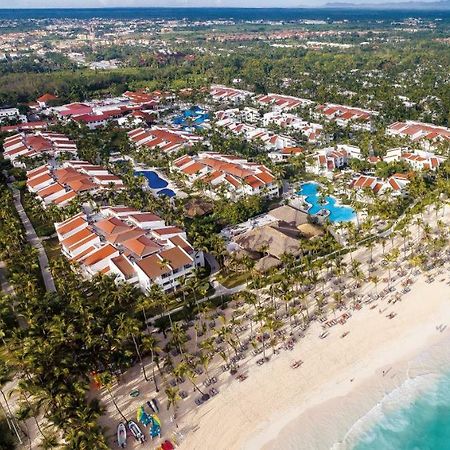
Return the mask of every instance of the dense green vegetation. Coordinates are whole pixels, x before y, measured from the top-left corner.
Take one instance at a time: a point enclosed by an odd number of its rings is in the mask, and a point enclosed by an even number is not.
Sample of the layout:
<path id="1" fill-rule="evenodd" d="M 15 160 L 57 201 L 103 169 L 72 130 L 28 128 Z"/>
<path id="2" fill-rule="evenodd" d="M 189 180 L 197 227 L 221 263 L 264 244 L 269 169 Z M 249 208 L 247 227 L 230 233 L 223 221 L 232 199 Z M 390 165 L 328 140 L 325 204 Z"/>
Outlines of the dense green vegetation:
<path id="1" fill-rule="evenodd" d="M 448 73 L 450 58 L 447 43 L 431 40 L 438 35 L 431 32 L 414 35 L 406 33 L 399 36 L 392 32 L 377 36 L 373 43 L 362 45 L 348 37 L 342 40 L 354 46 L 346 49 L 315 49 L 303 48 L 298 41 L 294 41 L 291 48 L 279 48 L 262 41 L 249 42 L 239 48 L 233 43 L 224 43 L 220 49 L 214 43 L 202 41 L 201 45 L 208 49 L 206 53 L 197 54 L 194 59 L 188 61 L 183 58 L 169 58 L 163 61 L 155 54 L 143 54 L 142 48 L 127 48 L 126 67 L 109 71 L 95 71 L 86 69 L 68 68 L 60 61 L 54 61 L 51 56 L 48 66 L 42 63 L 31 63 L 25 60 L 0 64 L 0 104 L 13 104 L 32 101 L 44 92 L 56 92 L 63 101 L 78 101 L 105 94 L 119 95 L 127 89 L 143 87 L 163 89 L 200 88 L 212 82 L 231 84 L 234 79 L 242 79 L 241 85 L 259 92 L 279 92 L 313 99 L 318 102 L 333 102 L 373 108 L 381 112 L 381 120 L 386 123 L 401 119 L 416 118 L 444 125 L 449 123 L 450 101 Z M 124 55 L 123 49 L 112 46 L 91 59 L 107 58 Z M 399 96 L 407 97 L 414 104 L 409 107 L 405 106 Z M 190 48 L 185 44 L 179 44 L 179 51 Z"/>
<path id="2" fill-rule="evenodd" d="M 77 143 L 79 158 L 104 165 L 124 180 L 126 189 L 81 194 L 64 210 L 52 205 L 44 210 L 37 199 L 24 191 L 25 172 L 0 161 L 1 167 L 16 179 L 15 185 L 22 190 L 23 205 L 39 236 L 48 237 L 54 233 L 53 223 L 74 215 L 84 201 L 93 200 L 98 206 L 125 205 L 160 215 L 167 223 L 184 227 L 194 248 L 214 255 L 222 268 L 216 279 L 228 288 L 247 285 L 236 297 L 222 296 L 199 303 L 214 291 L 205 271 L 196 270 L 176 294 L 165 294 L 155 287 L 144 294 L 128 284 L 116 285 L 112 278 L 99 275 L 85 281 L 60 253 L 55 238 L 44 241 L 58 292 L 45 292 L 35 248 L 29 245 L 2 172 L 0 176 L 0 260 L 6 264 L 5 274 L 14 293 L 0 296 L 0 388 L 12 377 L 18 378 L 19 421 L 34 417 L 44 448 L 55 447 L 62 437 L 68 450 L 107 449 L 106 437 L 97 422 L 104 410 L 96 396 L 87 396 L 96 373 L 107 388 L 128 368 L 140 363 L 145 381 L 150 381 L 141 358 L 151 357 L 155 391 L 159 391 L 158 382 L 167 387 L 166 376 L 187 377 L 199 393 L 203 393 L 193 380 L 196 367 L 207 368 L 216 351 L 216 338 L 222 345 L 219 354 L 232 372 L 236 369 L 231 357 L 241 348 L 238 322 L 234 316 L 228 324 L 219 311 L 230 306 L 247 318 L 252 328 L 249 344 L 256 349 L 261 343 L 256 334 L 262 335 L 262 352 L 278 344 L 276 333 L 287 319 L 292 330 L 298 322 L 305 328 L 311 320 L 307 292 L 326 283 L 326 276 L 341 277 L 348 272 L 355 284 L 374 279 L 362 273 L 357 260 L 345 265 L 343 255 L 362 244 L 371 252 L 376 242 L 384 243 L 386 230 L 405 239 L 404 259 L 411 236 L 408 227 L 413 219 L 431 253 L 438 254 L 448 242 L 445 225 L 439 224 L 439 234 L 435 236 L 420 217 L 433 206 L 437 216 L 442 199 L 450 197 L 450 163 L 447 159 L 436 172 L 413 173 L 405 196 L 376 195 L 368 188 L 365 202 L 349 187 L 351 174 L 337 170 L 333 182 L 321 178 L 320 197 L 338 193 L 341 201 L 366 214 L 364 222 L 337 225 L 334 230 L 326 220 L 320 237 L 301 240 L 302 247 L 299 259 L 283 253 L 280 267 L 262 275 L 255 268 L 256 262 L 247 255 L 229 256 L 219 232 L 226 226 L 235 225 L 284 202 L 259 196 L 245 196 L 232 202 L 219 190 L 217 200 L 205 199 L 206 185 L 200 181 L 191 188 L 185 185 L 180 174 L 169 173 L 172 156 L 132 147 L 124 130 L 112 125 L 93 131 L 73 123 L 51 126 L 51 130 L 63 132 Z M 417 36 L 384 28 L 382 33 L 325 37 L 324 41 L 352 44 L 350 48 L 307 49 L 301 39 L 291 39 L 287 47 L 275 47 L 263 40 L 243 44 L 208 42 L 200 29 L 182 30 L 186 42 L 177 43 L 176 33 L 166 37 L 180 55 L 163 58 L 138 46 L 83 48 L 89 62 L 119 57 L 126 67 L 106 72 L 77 68 L 68 58 L 52 52 L 44 57 L 0 62 L 0 104 L 28 103 L 46 91 L 59 94 L 59 102 L 79 101 L 107 94 L 118 95 L 131 88 L 166 89 L 196 88 L 191 101 L 204 100 L 202 88 L 213 82 L 232 84 L 259 92 L 278 92 L 310 98 L 318 102 L 337 102 L 380 110 L 374 133 L 339 127 L 334 123 L 324 123 L 327 145 L 343 142 L 359 145 L 364 155 L 383 156 L 388 148 L 405 144 L 405 140 L 385 136 L 385 126 L 396 120 L 415 118 L 449 126 L 450 117 L 449 45 L 431 40 L 443 31 L 421 31 Z M 284 164 L 274 164 L 258 142 L 249 142 L 214 128 L 203 132 L 215 151 L 238 155 L 267 165 L 277 177 L 295 184 L 308 177 L 304 169 L 315 147 L 296 135 L 306 152 Z M 135 176 L 130 162 L 112 163 L 112 154 L 128 156 L 149 166 L 156 166 L 187 192 L 187 199 L 159 197 L 142 189 L 143 180 Z M 402 162 L 372 164 L 352 159 L 349 167 L 384 178 L 398 172 L 410 172 L 410 167 Z M 208 202 L 212 210 L 202 216 L 187 215 L 187 206 L 193 198 Z M 13 441 L 0 414 L 0 449 L 13 449 Z M 220 32 L 264 32 L 267 26 L 250 24 L 224 29 Z M 195 327 L 195 355 L 187 353 L 187 326 Z M 166 387 L 169 406 L 176 412 L 179 388 Z M 315 312 L 322 315 L 326 301 L 323 292 L 314 298 Z M 163 349 L 159 347 L 159 334 L 150 332 L 148 319 L 159 328 L 166 341 Z M 332 310 L 341 307 L 345 300 L 340 292 L 333 293 Z M 420 248 L 419 254 L 411 265 L 424 265 L 428 253 Z M 399 261 L 401 252 L 392 252 L 385 257 L 390 266 Z M 206 49 L 186 60 L 194 44 Z M 193 154 L 207 148 L 198 144 L 185 151 Z M 269 287 L 264 301 L 253 291 Z M 219 318 L 221 322 L 217 330 L 209 332 L 210 323 Z M 299 111 L 305 119 L 313 119 L 312 110 Z M 407 107 L 399 96 L 406 96 L 413 104 Z M 442 145 L 438 152 L 448 156 L 448 146 Z M 335 231 L 342 232 L 345 239 L 337 240 Z M 341 24 L 339 28 L 354 29 L 354 25 Z M 181 356 L 177 365 L 171 355 Z"/>

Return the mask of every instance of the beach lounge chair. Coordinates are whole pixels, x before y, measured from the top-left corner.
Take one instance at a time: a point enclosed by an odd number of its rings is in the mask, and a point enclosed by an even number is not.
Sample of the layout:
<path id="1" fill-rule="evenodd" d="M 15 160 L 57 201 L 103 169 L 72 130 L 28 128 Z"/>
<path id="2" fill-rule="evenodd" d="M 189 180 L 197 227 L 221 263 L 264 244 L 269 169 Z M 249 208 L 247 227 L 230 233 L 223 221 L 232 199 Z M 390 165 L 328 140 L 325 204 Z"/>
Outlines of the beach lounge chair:
<path id="1" fill-rule="evenodd" d="M 212 397 L 218 394 L 220 392 L 217 389 L 213 388 L 212 387 L 209 391 L 210 396 Z"/>

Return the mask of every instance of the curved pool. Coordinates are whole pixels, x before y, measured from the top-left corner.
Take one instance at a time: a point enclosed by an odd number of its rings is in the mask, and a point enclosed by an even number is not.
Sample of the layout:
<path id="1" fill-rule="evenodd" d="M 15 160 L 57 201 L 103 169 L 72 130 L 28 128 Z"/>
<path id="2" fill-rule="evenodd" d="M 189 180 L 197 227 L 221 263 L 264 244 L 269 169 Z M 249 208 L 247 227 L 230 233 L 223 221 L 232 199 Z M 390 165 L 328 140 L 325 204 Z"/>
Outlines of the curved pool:
<path id="1" fill-rule="evenodd" d="M 146 171 L 135 171 L 134 175 L 139 176 L 144 176 L 147 180 L 148 184 L 151 189 L 159 189 L 164 188 L 168 186 L 168 182 L 162 178 L 154 171 L 150 171 L 144 170 Z"/>
<path id="2" fill-rule="evenodd" d="M 353 220 L 356 216 L 355 211 L 351 207 L 343 205 L 337 205 L 335 197 L 327 196 L 325 197 L 326 203 L 320 203 L 320 198 L 318 190 L 318 184 L 313 182 L 309 182 L 301 185 L 298 195 L 304 196 L 307 203 L 311 205 L 308 211 L 309 214 L 316 214 L 325 209 L 325 210 L 329 211 L 328 219 L 332 222 L 345 222 Z"/>

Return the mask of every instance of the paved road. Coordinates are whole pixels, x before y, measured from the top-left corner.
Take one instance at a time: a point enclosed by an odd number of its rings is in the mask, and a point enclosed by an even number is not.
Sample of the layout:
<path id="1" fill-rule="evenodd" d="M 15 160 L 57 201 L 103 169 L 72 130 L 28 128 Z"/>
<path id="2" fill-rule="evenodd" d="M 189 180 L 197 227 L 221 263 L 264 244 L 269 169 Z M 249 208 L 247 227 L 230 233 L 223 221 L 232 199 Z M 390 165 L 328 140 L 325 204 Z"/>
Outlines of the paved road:
<path id="1" fill-rule="evenodd" d="M 15 207 L 25 228 L 27 240 L 38 252 L 39 263 L 44 283 L 47 291 L 50 292 L 56 292 L 56 288 L 49 267 L 48 258 L 44 248 L 31 223 L 22 205 L 19 191 L 12 186 L 10 186 L 13 192 Z"/>
<path id="2" fill-rule="evenodd" d="M 6 273 L 7 269 L 5 264 L 4 261 L 0 261 L 0 283 L 2 292 L 6 295 L 10 295 L 14 294 L 13 288 L 11 286 L 7 278 Z"/>

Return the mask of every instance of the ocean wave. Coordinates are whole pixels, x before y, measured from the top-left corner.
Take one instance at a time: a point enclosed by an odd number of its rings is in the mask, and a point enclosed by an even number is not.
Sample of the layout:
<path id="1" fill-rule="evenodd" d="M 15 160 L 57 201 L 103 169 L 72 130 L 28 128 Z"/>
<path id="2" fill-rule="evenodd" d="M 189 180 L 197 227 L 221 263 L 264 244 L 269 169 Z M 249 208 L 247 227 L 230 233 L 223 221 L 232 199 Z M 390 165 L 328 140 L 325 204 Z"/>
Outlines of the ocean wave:
<path id="1" fill-rule="evenodd" d="M 392 391 L 386 394 L 382 400 L 356 422 L 354 424 L 346 434 L 342 442 L 334 444 L 332 450 L 348 450 L 360 446 L 363 448 L 377 441 L 377 447 L 387 449 L 391 448 L 388 442 L 384 442 L 384 432 L 399 433 L 411 426 L 411 419 L 407 412 L 419 398 L 427 398 L 428 401 L 437 402 L 437 396 L 434 394 L 442 375 L 437 373 L 428 373 L 412 378 L 407 378 L 402 384 Z"/>

